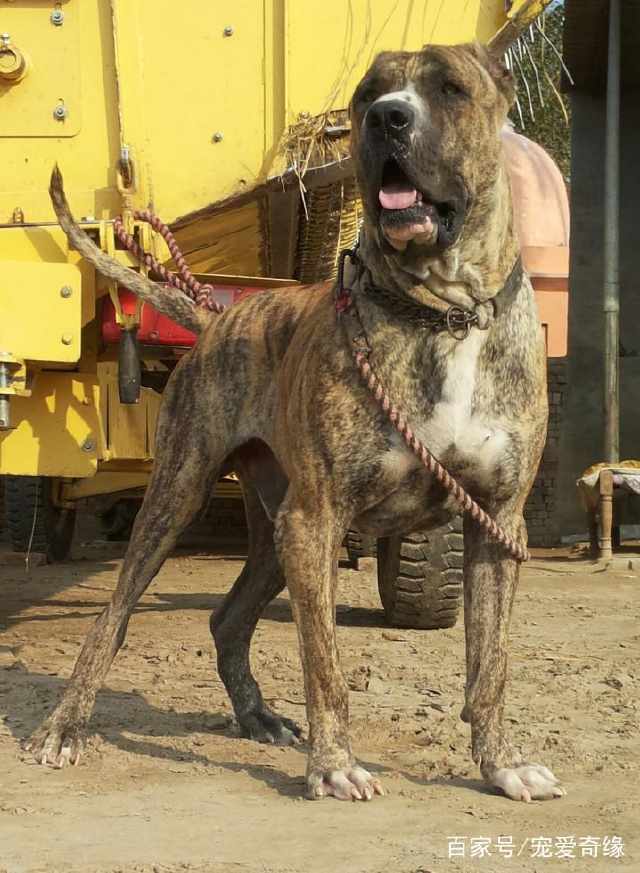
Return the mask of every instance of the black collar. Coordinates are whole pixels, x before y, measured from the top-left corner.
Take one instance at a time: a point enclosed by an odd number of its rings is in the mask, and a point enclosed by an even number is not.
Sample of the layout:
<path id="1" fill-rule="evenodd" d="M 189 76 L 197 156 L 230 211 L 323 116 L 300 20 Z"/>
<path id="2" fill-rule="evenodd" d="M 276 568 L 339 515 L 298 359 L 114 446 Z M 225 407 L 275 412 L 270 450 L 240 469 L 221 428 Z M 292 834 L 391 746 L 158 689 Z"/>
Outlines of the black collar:
<path id="1" fill-rule="evenodd" d="M 335 293 L 335 305 L 338 313 L 345 311 L 351 306 L 351 288 L 345 287 L 344 280 L 345 263 L 348 258 L 356 267 L 359 286 L 368 297 L 379 306 L 389 308 L 395 317 L 409 320 L 419 327 L 431 329 L 436 332 L 446 330 L 457 339 L 465 339 L 472 326 L 478 323 L 478 313 L 453 305 L 444 312 L 417 301 L 406 294 L 377 286 L 370 281 L 370 276 L 359 255 L 357 243 L 353 250 L 343 250 L 340 255 Z M 522 284 L 523 270 L 521 257 L 519 254 L 502 289 L 490 300 L 493 305 L 495 318 L 500 317 L 509 310 L 515 299 Z"/>

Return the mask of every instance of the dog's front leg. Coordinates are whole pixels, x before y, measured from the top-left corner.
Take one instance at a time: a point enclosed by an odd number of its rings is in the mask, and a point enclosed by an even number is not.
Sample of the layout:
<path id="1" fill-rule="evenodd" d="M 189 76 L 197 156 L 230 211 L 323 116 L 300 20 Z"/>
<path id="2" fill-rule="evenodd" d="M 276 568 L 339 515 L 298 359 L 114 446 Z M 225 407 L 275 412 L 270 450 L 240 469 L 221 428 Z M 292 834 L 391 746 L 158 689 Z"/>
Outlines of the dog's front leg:
<path id="1" fill-rule="evenodd" d="M 276 540 L 289 591 L 298 633 L 305 687 L 310 747 L 307 771 L 307 796 L 312 799 L 333 796 L 342 800 L 371 800 L 374 794 L 383 794 L 379 781 L 356 763 L 351 751 L 349 735 L 348 688 L 340 667 L 335 628 L 335 598 L 337 579 L 338 552 L 344 530 L 330 506 L 305 508 L 289 494 L 278 516 Z"/>
<path id="2" fill-rule="evenodd" d="M 480 765 L 482 776 L 490 785 L 500 788 L 510 798 L 516 800 L 548 799 L 562 796 L 564 792 L 553 773 L 543 765 L 523 761 L 513 750 L 505 734 L 504 723 L 504 701 L 507 672 L 507 649 L 510 618 L 519 575 L 519 563 L 508 555 L 504 546 L 490 540 L 485 532 L 467 515 L 464 525 L 465 564 L 464 571 L 464 600 L 467 673 L 465 704 L 462 714 L 463 720 L 471 723 L 473 760 Z M 516 513 L 511 509 L 498 514 L 495 519 L 518 540 L 526 541 L 526 528 L 520 511 Z"/>

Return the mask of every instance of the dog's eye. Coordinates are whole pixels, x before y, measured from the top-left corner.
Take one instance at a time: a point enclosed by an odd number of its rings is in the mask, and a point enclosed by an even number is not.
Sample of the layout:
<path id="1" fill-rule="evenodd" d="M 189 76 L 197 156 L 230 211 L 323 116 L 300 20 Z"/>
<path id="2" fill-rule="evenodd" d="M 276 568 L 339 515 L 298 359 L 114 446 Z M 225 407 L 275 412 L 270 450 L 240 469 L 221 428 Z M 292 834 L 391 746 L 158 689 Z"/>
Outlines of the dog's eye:
<path id="1" fill-rule="evenodd" d="M 375 89 L 371 88 L 365 88 L 358 96 L 358 102 L 363 104 L 366 103 L 372 103 L 377 97 Z"/>
<path id="2" fill-rule="evenodd" d="M 465 91 L 459 86 L 455 83 L 451 81 L 447 80 L 442 84 L 441 89 L 442 93 L 446 96 L 451 97 L 466 97 L 467 95 Z"/>

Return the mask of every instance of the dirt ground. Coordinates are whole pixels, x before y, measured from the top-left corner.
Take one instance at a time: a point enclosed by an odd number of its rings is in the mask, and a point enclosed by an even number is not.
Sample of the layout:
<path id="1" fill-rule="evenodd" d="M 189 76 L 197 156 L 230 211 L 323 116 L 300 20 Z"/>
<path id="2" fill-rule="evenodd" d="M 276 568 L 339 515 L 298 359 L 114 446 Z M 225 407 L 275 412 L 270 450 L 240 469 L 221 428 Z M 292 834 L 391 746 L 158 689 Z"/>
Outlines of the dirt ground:
<path id="1" fill-rule="evenodd" d="M 459 720 L 464 681 L 463 626 L 435 633 L 385 629 L 376 589 L 374 560 L 366 560 L 359 572 L 342 569 L 338 613 L 340 654 L 351 685 L 352 741 L 362 763 L 382 776 L 387 795 L 368 804 L 303 801 L 304 746 L 286 749 L 261 746 L 236 736 L 227 699 L 214 668 L 207 618 L 239 571 L 242 548 L 209 554 L 179 553 L 169 561 L 136 610 L 125 645 L 114 664 L 91 723 L 92 739 L 79 767 L 58 771 L 36 765 L 19 745 L 53 705 L 67 680 L 84 636 L 115 584 L 123 547 L 95 544 L 78 547 L 71 563 L 34 568 L 28 577 L 20 565 L 0 566 L 0 873 L 179 873 L 329 873 L 333 871 L 419 873 L 477 871 L 591 871 L 640 870 L 640 749 L 638 691 L 640 687 L 640 561 L 623 561 L 607 571 L 562 553 L 536 557 L 524 570 L 513 622 L 507 720 L 520 745 L 560 775 L 569 791 L 563 800 L 519 805 L 483 788 L 469 755 L 469 728 Z M 285 594 L 271 605 L 257 632 L 252 658 L 266 698 L 281 712 L 304 723 L 303 692 L 295 632 Z M 616 841 L 623 840 L 624 857 L 615 859 Z M 475 857 L 486 846 L 491 856 Z"/>

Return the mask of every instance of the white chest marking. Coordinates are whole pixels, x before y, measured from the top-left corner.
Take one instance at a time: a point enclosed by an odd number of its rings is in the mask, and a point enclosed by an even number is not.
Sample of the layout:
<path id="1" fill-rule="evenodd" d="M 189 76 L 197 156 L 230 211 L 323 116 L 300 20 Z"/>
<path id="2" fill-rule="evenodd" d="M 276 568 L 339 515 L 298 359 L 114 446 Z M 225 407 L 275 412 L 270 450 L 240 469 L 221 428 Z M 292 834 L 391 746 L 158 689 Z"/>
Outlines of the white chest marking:
<path id="1" fill-rule="evenodd" d="M 451 449 L 473 465 L 476 477 L 483 479 L 490 475 L 498 462 L 507 440 L 507 435 L 496 422 L 473 410 L 479 356 L 486 337 L 485 332 L 473 330 L 464 341 L 456 341 L 447 360 L 441 398 L 436 405 L 430 418 L 421 426 L 416 422 L 410 422 L 417 434 L 431 452 L 438 458 Z M 418 462 L 403 445 L 402 437 L 393 438 L 395 449 L 390 452 L 389 466 L 395 474 L 409 472 Z"/>
<path id="2" fill-rule="evenodd" d="M 442 387 L 442 395 L 429 422 L 429 430 L 434 452 L 441 452 L 453 444 L 460 448 L 483 442 L 490 434 L 486 427 L 482 428 L 478 422 L 473 422 L 473 433 L 469 433 L 472 422 L 472 407 L 476 381 L 478 359 L 485 339 L 485 333 L 474 329 L 464 341 L 455 342 L 447 361 L 445 378 Z"/>

